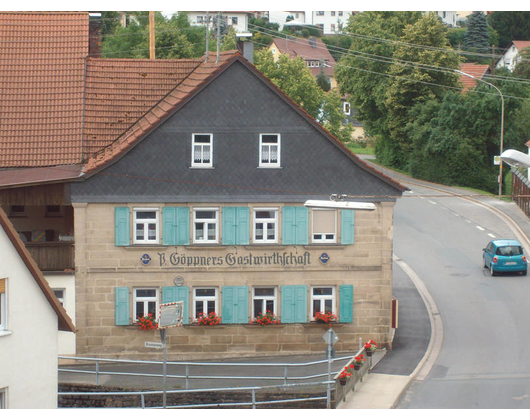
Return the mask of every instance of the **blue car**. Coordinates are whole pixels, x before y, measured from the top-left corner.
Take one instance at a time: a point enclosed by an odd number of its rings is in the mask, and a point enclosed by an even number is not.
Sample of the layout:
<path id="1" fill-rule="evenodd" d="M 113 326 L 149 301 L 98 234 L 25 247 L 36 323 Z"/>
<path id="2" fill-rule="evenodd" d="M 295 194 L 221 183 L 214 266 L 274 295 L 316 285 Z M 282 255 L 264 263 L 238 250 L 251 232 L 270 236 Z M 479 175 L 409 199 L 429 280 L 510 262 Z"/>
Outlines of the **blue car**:
<path id="1" fill-rule="evenodd" d="M 483 260 L 484 268 L 489 268 L 492 276 L 494 276 L 498 273 L 503 272 L 519 272 L 523 275 L 527 275 L 527 264 L 522 245 L 516 240 L 504 240 L 492 240 L 483 251 Z"/>

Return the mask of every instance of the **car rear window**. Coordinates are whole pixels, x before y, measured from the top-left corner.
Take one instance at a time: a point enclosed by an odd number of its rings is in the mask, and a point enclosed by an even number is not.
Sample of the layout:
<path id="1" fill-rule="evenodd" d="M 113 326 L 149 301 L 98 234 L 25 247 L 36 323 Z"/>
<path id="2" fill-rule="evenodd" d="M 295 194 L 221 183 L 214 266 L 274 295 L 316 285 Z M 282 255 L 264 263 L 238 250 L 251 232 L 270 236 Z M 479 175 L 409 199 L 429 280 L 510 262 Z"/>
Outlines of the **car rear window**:
<path id="1" fill-rule="evenodd" d="M 503 246 L 498 248 L 497 247 L 496 255 L 505 256 L 523 255 L 523 250 L 521 246 Z"/>

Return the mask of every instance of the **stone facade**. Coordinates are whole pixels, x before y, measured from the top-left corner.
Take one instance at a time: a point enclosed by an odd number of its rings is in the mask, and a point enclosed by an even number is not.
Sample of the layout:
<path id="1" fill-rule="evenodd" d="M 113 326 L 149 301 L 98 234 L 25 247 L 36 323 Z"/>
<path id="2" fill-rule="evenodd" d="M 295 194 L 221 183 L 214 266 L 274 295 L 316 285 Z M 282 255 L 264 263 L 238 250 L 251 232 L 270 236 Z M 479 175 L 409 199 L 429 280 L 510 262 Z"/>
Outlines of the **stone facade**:
<path id="1" fill-rule="evenodd" d="M 352 284 L 354 289 L 353 322 L 333 324 L 340 341 L 334 346 L 337 351 L 355 351 L 358 347 L 360 339 L 372 339 L 383 345 L 389 345 L 391 329 L 392 270 L 391 272 L 393 203 L 378 203 L 375 212 L 355 211 L 355 245 L 330 244 L 287 246 L 281 245 L 281 232 L 278 244 L 233 246 L 217 245 L 157 246 L 134 245 L 122 247 L 114 245 L 114 204 L 74 204 L 76 240 L 77 354 L 104 357 L 138 357 L 148 359 L 161 357 L 161 352 L 145 347 L 144 341 L 160 341 L 158 331 L 141 331 L 131 317 L 129 326 L 115 325 L 115 287 L 129 287 L 130 294 L 137 287 L 160 288 L 173 285 L 175 277 L 183 277 L 183 286 L 196 287 L 222 287 L 227 285 L 274 286 L 278 288 L 277 303 L 277 314 L 281 319 L 281 285 L 333 286 L 338 293 L 339 285 Z M 186 358 L 204 359 L 233 356 L 323 352 L 326 348 L 322 336 L 328 326 L 312 321 L 309 307 L 307 322 L 262 326 L 247 323 L 201 326 L 194 324 L 191 315 L 190 324 L 167 330 L 168 356 L 173 359 Z M 147 253 L 151 258 L 149 265 L 144 266 L 140 258 Z M 319 259 L 323 252 L 329 255 L 329 261 L 324 265 Z M 282 265 L 279 256 L 289 255 L 290 263 Z M 165 204 L 138 204 L 134 206 L 161 207 Z M 205 264 L 215 259 L 224 263 L 218 266 Z M 338 302 L 341 296 L 336 296 L 334 312 L 338 314 Z M 263 263 L 258 265 L 249 264 L 249 257 Z M 252 306 L 249 302 L 248 318 L 250 323 Z M 266 204 L 250 204 L 249 207 L 264 207 Z M 211 203 L 212 207 L 219 206 L 222 210 L 223 203 Z M 133 299 L 131 295 L 130 302 L 132 315 Z M 267 256 L 270 264 L 264 264 Z M 223 317 L 220 304 L 219 315 Z M 224 299 L 221 292 L 218 300 Z"/>

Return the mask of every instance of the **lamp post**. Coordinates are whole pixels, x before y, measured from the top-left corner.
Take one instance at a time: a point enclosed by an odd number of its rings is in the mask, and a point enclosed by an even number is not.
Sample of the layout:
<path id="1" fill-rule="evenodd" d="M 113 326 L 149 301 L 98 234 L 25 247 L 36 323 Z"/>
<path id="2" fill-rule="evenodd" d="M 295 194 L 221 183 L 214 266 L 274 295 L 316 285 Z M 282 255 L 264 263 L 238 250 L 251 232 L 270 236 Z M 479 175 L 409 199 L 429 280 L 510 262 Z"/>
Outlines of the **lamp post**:
<path id="1" fill-rule="evenodd" d="M 469 77 L 492 87 L 497 90 L 500 96 L 501 100 L 501 123 L 500 146 L 500 150 L 499 159 L 503 152 L 503 143 L 504 121 L 504 98 L 501 91 L 494 85 L 479 78 L 475 78 L 475 77 L 469 74 L 463 72 L 459 70 L 454 71 L 458 73 L 467 77 Z M 500 163 L 499 178 L 498 182 L 499 184 L 499 200 L 501 199 L 502 193 L 502 159 L 500 159 Z"/>

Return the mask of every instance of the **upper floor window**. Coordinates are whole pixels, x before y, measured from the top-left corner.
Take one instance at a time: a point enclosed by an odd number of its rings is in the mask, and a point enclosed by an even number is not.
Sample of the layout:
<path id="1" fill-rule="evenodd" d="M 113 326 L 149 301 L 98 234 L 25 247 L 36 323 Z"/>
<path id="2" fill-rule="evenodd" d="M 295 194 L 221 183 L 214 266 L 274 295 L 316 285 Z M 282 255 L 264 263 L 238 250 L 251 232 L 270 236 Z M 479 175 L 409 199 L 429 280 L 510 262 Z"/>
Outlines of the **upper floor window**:
<path id="1" fill-rule="evenodd" d="M 343 11 L 338 11 L 338 15 L 341 16 L 343 16 Z"/>
<path id="2" fill-rule="evenodd" d="M 212 167 L 212 155 L 213 149 L 212 134 L 193 134 L 192 139 L 192 167 Z"/>
<path id="3" fill-rule="evenodd" d="M 254 230 L 253 243 L 278 243 L 278 209 L 254 209 Z"/>
<path id="4" fill-rule="evenodd" d="M 280 146 L 281 140 L 279 134 L 260 134 L 260 157 L 259 155 L 260 163 L 259 167 L 280 167 Z"/>
<path id="5" fill-rule="evenodd" d="M 311 294 L 312 318 L 314 318 L 317 312 L 321 312 L 325 313 L 329 312 L 334 313 L 335 301 L 335 291 L 334 287 L 312 287 Z"/>
<path id="6" fill-rule="evenodd" d="M 337 216 L 336 210 L 326 210 L 314 209 L 312 212 L 312 219 L 313 243 L 336 243 L 336 233 L 337 229 L 336 214 Z"/>
<path id="7" fill-rule="evenodd" d="M 196 22 L 201 24 L 204 23 L 204 17 L 202 16 L 197 16 L 196 20 L 198 21 Z"/>
<path id="8" fill-rule="evenodd" d="M 194 243 L 218 243 L 218 225 L 219 227 L 218 218 L 218 209 L 194 209 Z"/>
<path id="9" fill-rule="evenodd" d="M 350 115 L 351 113 L 351 107 L 349 102 L 343 102 L 343 110 L 345 115 Z"/>
<path id="10" fill-rule="evenodd" d="M 335 16 L 336 12 L 335 11 L 331 11 L 331 16 Z"/>
<path id="11" fill-rule="evenodd" d="M 134 291 L 134 318 L 135 320 L 141 317 L 151 314 L 155 319 L 158 318 L 159 297 L 158 288 L 135 288 Z"/>
<path id="12" fill-rule="evenodd" d="M 159 241 L 159 210 L 151 208 L 139 208 L 134 210 L 134 243 L 139 244 L 157 244 Z"/>
<path id="13" fill-rule="evenodd" d="M 238 17 L 235 17 L 235 16 L 231 18 L 232 20 L 232 25 L 238 25 Z"/>
<path id="14" fill-rule="evenodd" d="M 316 14 L 318 16 L 324 16 L 324 11 L 317 11 Z"/>

